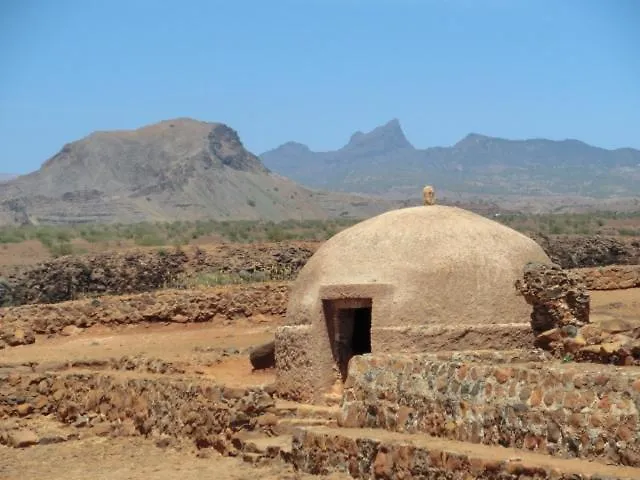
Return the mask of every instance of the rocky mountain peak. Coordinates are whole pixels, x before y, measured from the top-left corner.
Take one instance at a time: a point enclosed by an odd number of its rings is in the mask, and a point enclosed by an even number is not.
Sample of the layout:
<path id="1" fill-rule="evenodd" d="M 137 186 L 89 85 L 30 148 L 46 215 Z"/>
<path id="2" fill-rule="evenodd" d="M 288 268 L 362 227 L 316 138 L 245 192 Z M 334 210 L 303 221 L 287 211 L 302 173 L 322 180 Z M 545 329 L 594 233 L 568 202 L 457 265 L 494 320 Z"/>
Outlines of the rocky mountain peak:
<path id="1" fill-rule="evenodd" d="M 406 137 L 398 119 L 392 119 L 392 120 L 378 127 L 367 133 L 359 131 L 355 132 L 351 137 L 349 142 L 343 149 L 356 149 L 374 152 L 377 151 L 387 151 L 410 148 L 411 150 L 413 147 Z"/>

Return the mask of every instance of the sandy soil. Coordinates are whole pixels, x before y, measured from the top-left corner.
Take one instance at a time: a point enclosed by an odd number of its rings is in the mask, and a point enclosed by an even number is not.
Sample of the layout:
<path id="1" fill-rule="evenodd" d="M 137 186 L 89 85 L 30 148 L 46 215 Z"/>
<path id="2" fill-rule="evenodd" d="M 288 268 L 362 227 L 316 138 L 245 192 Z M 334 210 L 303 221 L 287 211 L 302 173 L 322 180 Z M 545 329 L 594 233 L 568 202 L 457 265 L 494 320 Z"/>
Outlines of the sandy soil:
<path id="1" fill-rule="evenodd" d="M 198 480 L 202 479 L 235 480 L 258 478 L 265 480 L 308 480 L 319 477 L 303 474 L 297 474 L 286 464 L 255 466 L 244 462 L 238 458 L 223 457 L 213 453 L 207 458 L 200 458 L 188 447 L 159 449 L 153 441 L 137 437 L 112 439 L 101 437 L 93 437 L 80 440 L 19 450 L 0 446 L 0 480 L 46 479 L 51 480 L 139 480 L 143 479 L 166 480 Z M 350 478 L 346 476 L 334 475 L 325 478 L 340 480 Z"/>
<path id="2" fill-rule="evenodd" d="M 605 291 L 595 291 L 591 292 L 591 312 L 590 317 L 592 321 L 596 322 L 600 320 L 612 318 L 617 318 L 640 321 L 640 288 L 633 288 L 632 289 Z"/>

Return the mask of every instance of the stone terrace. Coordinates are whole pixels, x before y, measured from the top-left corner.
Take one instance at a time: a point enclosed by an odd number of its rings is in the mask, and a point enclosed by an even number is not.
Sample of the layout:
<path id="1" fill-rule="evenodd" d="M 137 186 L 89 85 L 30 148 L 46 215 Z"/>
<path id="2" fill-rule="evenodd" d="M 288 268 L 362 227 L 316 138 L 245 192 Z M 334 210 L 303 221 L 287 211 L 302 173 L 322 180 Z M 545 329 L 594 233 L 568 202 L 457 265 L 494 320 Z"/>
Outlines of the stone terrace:
<path id="1" fill-rule="evenodd" d="M 381 428 L 393 431 L 413 433 L 420 432 L 439 437 L 468 442 L 519 448 L 560 457 L 575 457 L 640 467 L 640 424 L 638 412 L 640 407 L 640 368 L 554 362 L 535 363 L 518 361 L 505 361 L 504 354 L 495 353 L 475 358 L 458 354 L 447 355 L 365 356 L 356 358 L 351 362 L 350 375 L 345 386 L 340 424 L 346 427 Z M 497 357 L 500 362 L 489 361 L 491 356 Z"/>

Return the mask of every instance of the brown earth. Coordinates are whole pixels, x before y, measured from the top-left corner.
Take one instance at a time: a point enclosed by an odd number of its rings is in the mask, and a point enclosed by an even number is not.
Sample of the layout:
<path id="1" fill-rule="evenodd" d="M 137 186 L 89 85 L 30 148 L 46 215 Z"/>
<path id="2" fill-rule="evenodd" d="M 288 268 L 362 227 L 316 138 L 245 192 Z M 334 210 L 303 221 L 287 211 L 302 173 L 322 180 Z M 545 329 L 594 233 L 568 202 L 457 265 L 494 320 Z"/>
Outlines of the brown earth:
<path id="1" fill-rule="evenodd" d="M 313 477 L 292 470 L 291 466 L 278 460 L 262 461 L 262 454 L 240 453 L 237 458 L 222 457 L 213 448 L 196 449 L 193 442 L 174 437 L 153 436 L 146 438 L 131 435 L 125 422 L 119 427 L 101 421 L 82 405 L 80 388 L 107 388 L 109 384 L 141 388 L 141 393 L 153 387 L 174 406 L 186 398 L 179 388 L 201 385 L 220 385 L 241 390 L 265 388 L 274 382 L 273 371 L 252 372 L 248 359 L 249 349 L 272 338 L 275 327 L 282 323 L 282 305 L 275 312 L 259 312 L 272 301 L 265 292 L 277 293 L 287 285 L 263 284 L 198 290 L 191 292 L 173 291 L 118 297 L 102 297 L 95 315 L 86 327 L 75 326 L 76 321 L 87 317 L 91 299 L 53 305 L 33 305 L 4 310 L 16 321 L 28 326 L 44 322 L 34 344 L 5 349 L 0 352 L 0 374 L 12 388 L 24 389 L 27 398 L 35 392 L 27 404 L 14 404 L 11 395 L 0 395 L 0 404 L 4 403 L 5 420 L 14 423 L 3 427 L 9 438 L 26 440 L 32 435 L 40 444 L 21 450 L 0 445 L 0 478 L 77 478 L 140 479 L 150 475 L 154 478 L 194 478 L 212 474 L 221 479 L 249 478 L 255 474 L 267 479 L 304 479 Z M 593 317 L 640 318 L 640 288 L 621 291 L 592 292 Z M 224 305 L 218 316 L 199 323 L 171 321 L 171 305 L 192 305 L 184 312 L 190 316 L 199 310 Z M 134 306 L 144 298 L 154 298 L 158 321 L 137 323 L 141 319 L 133 317 L 128 324 L 124 305 Z M 53 418 L 65 418 L 64 434 L 47 434 L 43 421 L 53 422 Z M 225 315 L 241 297 L 253 307 L 238 315 Z M 251 420 L 257 429 L 267 429 L 269 412 Z M 111 398 L 112 410 L 118 397 L 104 393 L 100 398 Z M 56 312 L 70 311 L 70 320 Z M 111 432 L 106 436 L 96 436 L 99 431 Z M 155 382 L 145 387 L 134 387 L 150 381 Z M 50 414 L 43 418 L 38 407 Z M 155 421 L 161 421 L 163 414 L 159 411 Z M 6 417 L 8 411 L 21 416 Z M 489 456 L 501 453 L 487 450 Z M 335 474 L 332 478 L 349 478 Z M 176 406 L 176 414 L 183 411 Z M 279 441 L 277 435 L 271 443 Z"/>
<path id="2" fill-rule="evenodd" d="M 153 440 L 137 437 L 113 439 L 102 437 L 89 437 L 78 441 L 59 443 L 21 450 L 0 446 L 0 480 L 21 480 L 25 478 L 56 480 L 85 480 L 89 478 L 97 480 L 145 480 L 151 478 L 158 480 L 173 480 L 178 477 L 184 480 L 200 480 L 204 478 L 220 480 L 241 480 L 255 478 L 266 480 L 310 480 L 318 477 L 313 475 L 294 472 L 292 466 L 284 464 L 255 466 L 238 458 L 224 457 L 218 454 L 201 455 L 189 444 L 158 448 Z M 336 480 L 349 479 L 348 475 L 333 474 L 324 478 Z"/>
<path id="3" fill-rule="evenodd" d="M 282 316 L 259 314 L 232 319 L 225 318 L 199 323 L 168 323 L 127 324 L 111 321 L 103 314 L 95 324 L 86 328 L 53 329 L 49 335 L 38 335 L 35 344 L 1 350 L 0 356 L 0 374 L 9 384 L 22 385 L 28 389 L 36 388 L 54 400 L 63 378 L 69 378 L 68 390 L 61 389 L 62 399 L 47 417 L 37 416 L 39 405 L 56 405 L 36 395 L 31 402 L 33 410 L 6 403 L 4 424 L 0 423 L 0 444 L 3 428 L 13 438 L 35 436 L 39 444 L 31 448 L 19 449 L 0 445 L 0 479 L 41 478 L 74 480 L 87 477 L 109 479 L 175 478 L 178 473 L 183 478 L 200 478 L 207 474 L 225 480 L 248 478 L 258 475 L 266 479 L 305 479 L 314 477 L 292 470 L 291 466 L 278 460 L 262 461 L 258 454 L 239 454 L 236 458 L 222 457 L 213 449 L 199 449 L 187 439 L 154 435 L 148 438 L 132 436 L 124 430 L 111 426 L 107 436 L 96 436 L 98 431 L 104 431 L 105 422 L 93 424 L 91 413 L 73 413 L 66 426 L 53 421 L 55 416 L 70 415 L 72 404 L 84 396 L 73 392 L 84 385 L 105 385 L 105 381 L 134 385 L 138 382 L 153 381 L 158 393 L 171 391 L 173 384 L 207 385 L 211 383 L 241 390 L 268 387 L 274 380 L 273 371 L 252 372 L 248 359 L 248 349 L 272 338 L 275 327 L 282 322 Z M 640 319 L 640 288 L 620 291 L 592 292 L 592 308 L 594 319 L 606 318 Z M 34 322 L 38 318 L 37 309 L 45 311 L 53 306 L 35 305 L 17 309 L 32 309 Z M 503 449 L 482 451 L 487 459 L 499 459 Z M 238 294 L 258 287 L 252 286 L 227 287 Z M 258 428 L 264 429 L 269 413 L 256 418 Z M 157 292 L 156 296 L 170 298 L 186 292 Z M 22 417 L 6 417 L 6 408 L 13 409 Z M 0 404 L 12 399 L 5 394 L 0 396 Z M 85 418 L 89 418 L 90 426 L 78 426 Z M 321 478 L 350 478 L 335 474 Z M 101 302 L 116 302 L 115 297 Z M 212 289 L 215 294 L 226 289 Z M 81 383 L 73 383 L 75 375 Z M 377 431 L 376 436 L 388 435 Z M 52 427 L 42 422 L 55 423 Z M 170 400 L 173 406 L 178 400 Z M 54 427 L 56 433 L 48 433 Z"/>
<path id="4" fill-rule="evenodd" d="M 237 276 L 262 274 L 282 279 L 292 278 L 320 243 L 287 242 L 279 244 L 223 245 L 184 248 L 182 252 L 139 249 L 108 254 L 90 254 L 79 259 L 63 258 L 19 271 L 31 302 L 37 301 L 43 291 L 80 299 L 52 304 L 33 304 L 0 309 L 0 338 L 8 330 L 13 339 L 33 331 L 33 343 L 0 350 L 0 478 L 87 478 L 176 478 L 194 478 L 206 475 L 227 480 L 252 477 L 304 479 L 313 477 L 292 470 L 290 465 L 270 456 L 269 449 L 274 444 L 291 445 L 290 427 L 300 421 L 297 417 L 282 423 L 283 407 L 266 407 L 265 411 L 252 412 L 253 404 L 241 398 L 252 398 L 252 391 L 270 390 L 275 378 L 273 370 L 252 371 L 248 358 L 251 348 L 271 340 L 286 311 L 288 282 L 265 282 L 215 287 L 165 290 L 159 278 L 166 279 L 166 271 L 177 272 L 183 286 L 194 287 L 188 282 L 213 272 Z M 621 290 L 591 291 L 591 322 L 640 324 L 640 287 Z M 184 436 L 180 426 L 188 420 L 198 422 L 206 410 L 215 410 L 221 425 L 229 418 L 243 418 L 241 427 L 214 433 L 220 439 L 196 448 L 199 427 Z M 157 403 L 150 415 L 156 430 L 168 432 L 166 436 L 143 438 L 147 417 L 132 425 L 126 418 L 137 398 L 163 398 L 171 408 L 165 412 Z M 82 288 L 64 290 L 56 283 L 59 278 L 75 279 L 70 264 L 80 271 L 110 268 L 109 275 L 89 275 Z M 232 403 L 201 402 L 197 397 L 213 389 L 224 392 L 228 388 Z M 100 405 L 85 404 L 82 399 L 86 388 L 103 391 Z M 253 433 L 268 437 L 270 447 L 250 447 Z M 105 296 L 105 292 L 122 293 L 122 283 L 148 292 Z M 2 446 L 20 439 L 38 444 L 24 449 Z M 310 418 L 308 425 L 322 425 L 322 419 Z M 576 364 L 576 369 L 589 369 L 594 365 Z M 499 452 L 487 450 L 487 455 L 501 458 Z M 233 455 L 237 458 L 221 457 L 218 450 Z M 107 405 L 104 419 L 100 410 Z M 337 475 L 325 478 L 350 478 Z M 176 270 L 164 268 L 176 264 Z"/>

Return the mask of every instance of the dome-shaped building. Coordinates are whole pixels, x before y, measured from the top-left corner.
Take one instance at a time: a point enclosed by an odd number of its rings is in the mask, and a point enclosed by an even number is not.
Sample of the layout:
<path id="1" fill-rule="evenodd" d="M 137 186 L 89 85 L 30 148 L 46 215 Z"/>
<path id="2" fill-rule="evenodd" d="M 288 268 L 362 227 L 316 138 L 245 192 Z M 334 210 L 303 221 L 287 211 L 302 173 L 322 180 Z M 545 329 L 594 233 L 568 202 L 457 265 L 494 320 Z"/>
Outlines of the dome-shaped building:
<path id="1" fill-rule="evenodd" d="M 513 286 L 522 275 L 527 262 L 552 263 L 542 248 L 531 239 L 499 223 L 460 208 L 434 205 L 400 209 L 371 218 L 341 232 L 330 239 L 313 255 L 299 274 L 291 290 L 287 316 L 289 326 L 281 328 L 276 335 L 276 351 L 279 390 L 294 397 L 310 399 L 331 386 L 340 375 L 345 379 L 349 359 L 356 354 L 422 351 L 419 339 L 427 330 L 441 329 L 462 332 L 483 326 L 529 324 L 531 309 Z M 453 343 L 446 349 L 457 350 Z"/>

